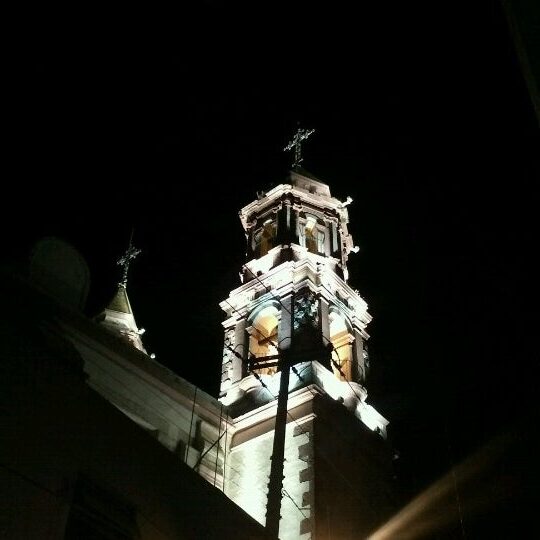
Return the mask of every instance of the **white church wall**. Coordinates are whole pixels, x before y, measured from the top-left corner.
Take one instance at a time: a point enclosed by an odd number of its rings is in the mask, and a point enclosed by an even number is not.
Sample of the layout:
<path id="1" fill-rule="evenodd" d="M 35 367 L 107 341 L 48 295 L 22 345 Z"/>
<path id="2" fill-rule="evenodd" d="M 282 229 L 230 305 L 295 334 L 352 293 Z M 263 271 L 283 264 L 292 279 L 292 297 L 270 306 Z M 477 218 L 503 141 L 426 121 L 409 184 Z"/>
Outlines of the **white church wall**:
<path id="1" fill-rule="evenodd" d="M 199 473 L 211 483 L 218 487 L 222 486 L 223 454 L 224 439 L 216 443 L 227 422 L 225 417 L 220 417 L 221 404 L 195 387 L 177 377 L 174 392 L 170 381 L 160 381 L 123 358 L 118 358 L 116 354 L 107 353 L 107 349 L 72 334 L 72 341 L 84 360 L 84 370 L 88 377 L 88 384 L 130 418 L 153 436 L 168 449 L 176 454 L 191 467 L 196 467 Z M 220 447 L 220 454 L 216 460 L 216 447 Z M 163 391 L 163 384 L 169 385 L 167 393 Z"/>
<path id="2" fill-rule="evenodd" d="M 312 526 L 313 483 L 312 462 L 313 455 L 311 443 L 311 416 L 286 425 L 283 495 L 281 505 L 280 540 L 301 540 L 311 538 Z M 224 492 L 232 500 L 260 523 L 264 525 L 266 520 L 267 487 L 269 479 L 273 441 L 273 432 L 269 432 L 241 444 L 228 453 L 225 470 Z"/>

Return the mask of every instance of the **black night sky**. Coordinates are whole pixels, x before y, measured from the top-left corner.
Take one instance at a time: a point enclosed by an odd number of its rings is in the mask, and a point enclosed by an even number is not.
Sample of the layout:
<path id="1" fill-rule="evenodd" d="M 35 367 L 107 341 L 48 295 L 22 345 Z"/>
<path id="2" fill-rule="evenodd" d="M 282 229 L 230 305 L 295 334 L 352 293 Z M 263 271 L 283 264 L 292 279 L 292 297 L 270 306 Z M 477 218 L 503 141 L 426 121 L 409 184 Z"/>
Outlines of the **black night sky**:
<path id="1" fill-rule="evenodd" d="M 109 300 L 121 275 L 115 261 L 127 246 L 133 226 L 135 245 L 144 251 L 130 271 L 128 290 L 138 324 L 146 329 L 145 344 L 159 361 L 215 396 L 218 392 L 223 318 L 218 305 L 239 282 L 238 274 L 246 248 L 237 211 L 264 190 L 283 181 L 291 158 L 282 151 L 298 123 L 317 130 L 305 148 L 305 168 L 329 184 L 336 198 L 352 196 L 350 229 L 361 252 L 350 257 L 350 283 L 367 301 L 374 319 L 369 328 L 372 377 L 367 383 L 369 401 L 391 421 L 391 439 L 401 455 L 400 472 L 405 493 L 416 493 L 498 434 L 511 430 L 524 435 L 514 460 L 501 474 L 503 488 L 525 502 L 530 480 L 529 436 L 538 420 L 533 370 L 537 359 L 533 268 L 539 202 L 533 199 L 540 173 L 538 126 L 501 8 L 497 2 L 426 6 L 333 8 L 267 6 L 264 14 L 226 7 L 220 2 L 204 2 L 177 15 L 175 29 L 119 24 L 103 35 L 96 31 L 59 33 L 43 30 L 14 52 L 14 72 L 7 82 L 7 166 L 4 171 L 3 250 L 6 261 L 24 261 L 33 242 L 45 235 L 56 235 L 71 243 L 87 258 L 92 278 L 87 313 L 95 316 Z M 499 527 L 501 532 L 524 513 L 522 505 Z"/>

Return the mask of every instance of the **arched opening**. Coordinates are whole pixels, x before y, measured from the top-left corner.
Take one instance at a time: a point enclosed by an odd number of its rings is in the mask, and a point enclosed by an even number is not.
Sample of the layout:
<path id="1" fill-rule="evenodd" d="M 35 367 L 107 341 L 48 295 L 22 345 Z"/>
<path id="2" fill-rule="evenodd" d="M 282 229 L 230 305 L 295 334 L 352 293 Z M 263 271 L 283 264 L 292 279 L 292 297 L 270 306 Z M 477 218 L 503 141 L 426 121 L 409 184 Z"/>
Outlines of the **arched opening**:
<path id="1" fill-rule="evenodd" d="M 259 228 L 255 234 L 254 238 L 255 244 L 254 249 L 256 256 L 261 257 L 267 254 L 270 249 L 274 247 L 276 232 L 276 223 L 271 219 L 267 219 L 263 224 L 261 228 Z"/>
<path id="2" fill-rule="evenodd" d="M 300 245 L 306 248 L 309 252 L 317 254 L 325 254 L 325 236 L 324 227 L 318 223 L 317 217 L 311 214 L 306 214 L 302 216 L 299 226 L 299 237 Z"/>
<path id="3" fill-rule="evenodd" d="M 329 313 L 330 329 L 330 340 L 333 347 L 332 358 L 338 365 L 345 376 L 345 378 L 332 362 L 332 369 L 335 376 L 340 380 L 352 380 L 352 348 L 351 344 L 353 339 L 349 331 L 344 318 L 336 312 Z"/>
<path id="4" fill-rule="evenodd" d="M 306 247 L 309 251 L 313 253 L 317 253 L 318 249 L 317 248 L 317 226 L 316 219 L 311 216 L 307 218 L 306 223 L 304 228 L 305 234 L 305 243 Z"/>
<path id="5" fill-rule="evenodd" d="M 270 356 L 278 355 L 277 343 L 278 345 L 278 326 L 279 322 L 278 315 L 278 310 L 272 306 L 268 306 L 260 311 L 255 318 L 249 330 L 249 351 L 251 355 L 259 359 Z M 277 367 L 270 367 L 256 370 L 257 373 L 271 375 L 277 372 Z"/>

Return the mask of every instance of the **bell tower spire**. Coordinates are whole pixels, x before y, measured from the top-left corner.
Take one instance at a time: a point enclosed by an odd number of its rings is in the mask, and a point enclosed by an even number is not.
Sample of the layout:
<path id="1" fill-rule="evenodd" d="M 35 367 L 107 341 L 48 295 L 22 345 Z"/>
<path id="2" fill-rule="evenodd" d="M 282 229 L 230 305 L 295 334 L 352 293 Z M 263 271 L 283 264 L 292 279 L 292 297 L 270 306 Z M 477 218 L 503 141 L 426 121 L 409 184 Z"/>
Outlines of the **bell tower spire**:
<path id="1" fill-rule="evenodd" d="M 368 336 L 366 329 L 371 319 L 365 301 L 348 284 L 347 257 L 359 250 L 348 231 L 350 196 L 344 202 L 332 196 L 329 186 L 299 166 L 302 160 L 300 146 L 315 130 L 298 129 L 285 150 L 295 149 L 295 162 L 284 183 L 258 195 L 257 199 L 240 210 L 239 214 L 247 239 L 247 259 L 240 274 L 243 284 L 220 305 L 229 317 L 224 324 L 226 332 L 221 397 L 232 406 L 240 397 L 240 386 L 245 387 L 244 379 L 252 377 L 250 366 L 256 366 L 255 374 L 271 376 L 277 372 L 275 357 L 294 343 L 295 350 L 317 344 L 318 362 L 338 380 L 346 383 L 344 388 L 350 388 L 350 383 L 358 385 L 357 394 L 366 395 L 363 385 L 369 365 L 366 343 Z M 324 350 L 332 351 L 330 356 L 320 354 Z M 306 361 L 315 360 L 310 358 L 306 348 Z"/>
<path id="2" fill-rule="evenodd" d="M 227 494 L 264 525 L 272 538 L 303 538 L 319 528 L 326 531 L 328 515 L 317 511 L 335 504 L 333 492 L 326 490 L 317 478 L 332 477 L 328 459 L 318 444 L 325 439 L 340 446 L 329 425 L 340 422 L 369 439 L 361 451 L 373 447 L 373 454 L 386 437 L 387 420 L 368 404 L 365 383 L 369 365 L 366 343 L 369 337 L 366 329 L 371 320 L 366 303 L 358 292 L 348 285 L 347 259 L 350 253 L 358 252 L 348 231 L 350 196 L 344 202 L 332 196 L 329 186 L 302 168 L 301 143 L 315 131 L 299 129 L 284 150 L 295 150 L 293 167 L 281 184 L 257 195 L 257 199 L 239 211 L 247 242 L 246 259 L 241 272 L 242 285 L 232 291 L 220 305 L 226 315 L 220 397 L 237 429 L 234 436 L 230 464 L 235 469 L 251 467 L 243 485 L 235 480 L 226 485 Z M 245 498 L 248 484 L 269 486 L 266 496 Z M 339 448 L 342 456 L 360 452 L 352 441 Z M 301 502 L 303 520 L 298 517 L 298 503 L 292 507 L 282 502 L 284 496 Z M 342 535 L 336 528 L 335 537 L 352 537 L 352 530 Z M 350 488 L 342 485 L 342 494 Z"/>
<path id="3" fill-rule="evenodd" d="M 144 328 L 138 329 L 127 292 L 128 271 L 131 263 L 142 252 L 133 246 L 133 231 L 132 229 L 129 245 L 125 252 L 117 261 L 117 265 L 122 266 L 122 277 L 118 284 L 116 293 L 105 309 L 96 317 L 96 321 L 101 324 L 111 332 L 123 340 L 127 342 L 142 352 L 147 353 L 142 342 L 141 336 L 144 332 Z"/>

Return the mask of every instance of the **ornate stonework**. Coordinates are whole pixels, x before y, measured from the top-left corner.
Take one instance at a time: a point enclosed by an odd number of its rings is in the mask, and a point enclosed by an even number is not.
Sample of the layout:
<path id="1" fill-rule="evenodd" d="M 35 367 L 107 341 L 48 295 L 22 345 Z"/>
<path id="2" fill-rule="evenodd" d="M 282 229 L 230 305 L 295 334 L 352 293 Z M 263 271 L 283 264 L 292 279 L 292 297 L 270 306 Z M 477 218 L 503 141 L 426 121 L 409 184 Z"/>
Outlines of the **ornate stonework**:
<path id="1" fill-rule="evenodd" d="M 318 312 L 318 302 L 315 294 L 310 291 L 296 298 L 295 297 L 293 316 L 294 326 L 294 330 L 297 331 L 304 327 L 317 327 L 319 321 Z"/>

